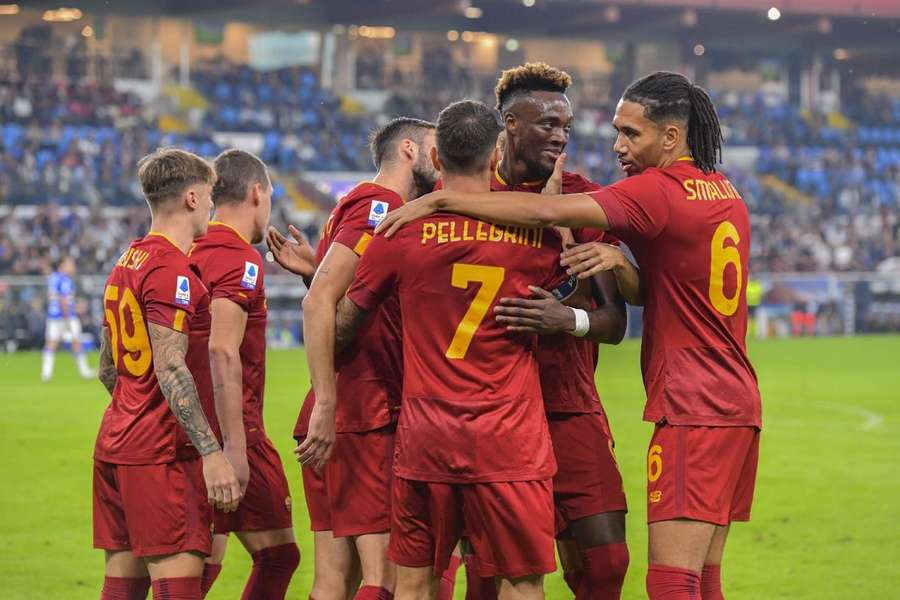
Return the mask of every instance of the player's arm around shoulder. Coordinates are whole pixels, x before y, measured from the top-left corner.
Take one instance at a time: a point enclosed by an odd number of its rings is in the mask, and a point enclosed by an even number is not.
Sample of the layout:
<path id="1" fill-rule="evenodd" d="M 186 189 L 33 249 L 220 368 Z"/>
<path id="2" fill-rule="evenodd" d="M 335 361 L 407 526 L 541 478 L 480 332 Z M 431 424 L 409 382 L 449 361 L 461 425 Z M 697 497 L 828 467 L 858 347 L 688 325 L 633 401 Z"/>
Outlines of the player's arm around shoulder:
<path id="1" fill-rule="evenodd" d="M 619 246 L 599 241 L 591 241 L 574 246 L 565 250 L 562 255 L 561 263 L 570 275 L 577 275 L 580 279 L 595 278 L 600 274 L 606 272 L 611 272 L 615 279 L 619 291 L 627 302 L 638 307 L 643 304 L 640 282 L 640 274 L 637 266 L 633 264 Z"/>
<path id="2" fill-rule="evenodd" d="M 209 348 L 211 375 L 217 417 L 223 434 L 224 453 L 233 467 L 240 483 L 241 489 L 245 491 L 249 478 L 249 467 L 246 454 L 246 436 L 243 420 L 243 384 L 240 348 L 242 344 L 248 316 L 243 307 L 227 298 L 214 298 L 210 304 L 211 318 Z"/>
<path id="3" fill-rule="evenodd" d="M 116 383 L 118 374 L 113 355 L 113 351 L 108 327 L 104 326 L 101 332 L 101 342 L 98 372 L 97 377 L 112 396 Z"/>
<path id="4" fill-rule="evenodd" d="M 153 359 L 153 367 L 162 392 L 179 425 L 185 432 L 203 459 L 203 471 L 210 503 L 223 510 L 232 511 L 236 508 L 241 496 L 240 487 L 235 473 L 222 452 L 203 411 L 193 377 L 186 364 L 188 344 L 188 334 L 151 322 L 148 327 Z"/>

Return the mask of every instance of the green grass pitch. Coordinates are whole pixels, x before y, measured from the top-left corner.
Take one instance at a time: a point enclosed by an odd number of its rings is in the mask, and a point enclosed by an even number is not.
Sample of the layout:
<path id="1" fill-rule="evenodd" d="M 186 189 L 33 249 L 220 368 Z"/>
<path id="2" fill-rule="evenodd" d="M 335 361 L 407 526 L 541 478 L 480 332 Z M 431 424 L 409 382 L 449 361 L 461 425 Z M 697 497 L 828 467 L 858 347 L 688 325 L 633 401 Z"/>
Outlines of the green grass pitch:
<path id="1" fill-rule="evenodd" d="M 722 575 L 727 598 L 733 599 L 860 599 L 897 597 L 900 573 L 900 337 L 863 337 L 848 339 L 801 339 L 751 344 L 751 354 L 761 379 L 765 422 L 753 521 L 733 528 Z M 7 599 L 97 599 L 102 579 L 102 553 L 91 548 L 91 451 L 106 395 L 99 382 L 78 380 L 71 357 L 60 354 L 52 383 L 39 383 L 39 354 L 0 355 L 0 402 L 0 457 L 5 485 L 0 495 L 0 596 Z M 611 421 L 629 499 L 628 532 L 632 561 L 623 598 L 643 598 L 646 553 L 645 502 L 645 453 L 651 427 L 640 420 L 644 397 L 639 375 L 637 343 L 602 349 L 597 382 Z M 282 454 L 293 490 L 295 522 L 303 557 L 288 597 L 305 600 L 311 583 L 312 547 L 298 470 L 292 460 L 290 431 L 309 382 L 303 351 L 270 352 L 266 404 L 266 428 Z M 210 596 L 212 600 L 238 599 L 250 560 L 233 539 L 223 572 Z M 571 598 L 558 572 L 547 578 L 547 598 Z"/>

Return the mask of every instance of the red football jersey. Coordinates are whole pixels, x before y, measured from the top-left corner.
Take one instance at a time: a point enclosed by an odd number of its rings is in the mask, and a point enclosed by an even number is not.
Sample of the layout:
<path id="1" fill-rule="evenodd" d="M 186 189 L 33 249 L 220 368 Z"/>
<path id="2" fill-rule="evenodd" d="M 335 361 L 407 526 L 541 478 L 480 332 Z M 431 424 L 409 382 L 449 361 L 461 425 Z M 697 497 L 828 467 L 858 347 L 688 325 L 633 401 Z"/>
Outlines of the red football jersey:
<path id="1" fill-rule="evenodd" d="M 538 341 L 535 335 L 511 334 L 491 316 L 499 298 L 530 295 L 528 284 L 554 289 L 575 287 L 559 265 L 561 241 L 556 230 L 501 227 L 458 215 L 438 214 L 410 224 L 391 238 L 375 237 L 357 269 L 357 276 L 347 296 L 363 310 L 374 310 L 384 299 L 399 293 L 403 335 L 403 406 L 398 424 L 394 474 L 411 480 L 458 483 L 546 479 L 554 474 L 556 466 L 544 413 L 535 350 Z"/>
<path id="2" fill-rule="evenodd" d="M 370 431 L 384 426 L 396 419 L 401 395 L 402 367 L 399 300 L 395 297 L 386 299 L 375 315 L 362 326 L 352 344 L 336 357 L 335 363 L 337 392 L 336 431 L 340 433 Z M 374 183 L 364 182 L 357 186 L 341 199 L 330 215 L 317 248 L 316 263 L 320 264 L 332 243 L 340 243 L 362 256 L 373 237 L 374 229 L 389 211 L 402 205 L 403 201 L 394 191 Z M 304 402 L 293 435 L 298 438 L 306 435 L 310 416 L 315 399 L 314 392 L 310 390 Z"/>
<path id="3" fill-rule="evenodd" d="M 263 441 L 266 437 L 263 422 L 263 400 L 264 396 L 267 308 L 261 255 L 239 233 L 226 224 L 213 221 L 209 225 L 208 233 L 195 241 L 190 257 L 210 295 L 210 301 L 223 298 L 238 304 L 248 315 L 243 339 L 240 347 L 243 393 L 243 417 L 247 447 Z M 214 403 L 209 357 L 199 353 L 190 353 L 188 363 L 206 403 Z M 209 345 L 211 320 L 208 312 L 197 319 L 191 330 L 191 347 Z"/>
<path id="4" fill-rule="evenodd" d="M 591 194 L 605 211 L 613 233 L 627 243 L 641 266 L 644 306 L 642 369 L 648 398 L 643 418 L 652 422 L 664 421 L 675 425 L 736 426 L 761 426 L 761 403 L 756 377 L 746 353 L 747 304 L 746 293 L 751 228 L 747 208 L 734 186 L 720 173 L 705 174 L 689 159 L 683 159 L 664 169 L 652 168 Z"/>
<path id="5" fill-rule="evenodd" d="M 597 343 L 586 339 L 575 337 L 567 333 L 539 336 L 538 358 L 545 409 L 550 413 L 589 413 L 602 411 L 595 380 L 599 352 Z M 562 193 L 585 193 L 602 188 L 577 174 L 563 171 Z M 571 232 L 577 244 L 596 241 L 614 244 L 619 242 L 612 235 L 599 230 L 584 228 L 572 228 Z M 540 193 L 546 182 L 525 183 L 513 186 L 508 184 L 496 170 L 492 183 L 492 191 L 523 191 Z"/>
<path id="6" fill-rule="evenodd" d="M 153 367 L 152 352 L 147 324 L 154 323 L 188 334 L 198 316 L 208 312 L 209 300 L 208 292 L 190 266 L 188 257 L 169 240 L 160 234 L 151 233 L 142 239 L 136 240 L 120 258 L 106 282 L 104 297 L 105 326 L 109 332 L 112 354 L 117 370 L 117 379 L 110 403 L 104 414 L 96 442 L 94 455 L 98 460 L 119 464 L 159 464 L 197 456 L 196 451 L 172 413 L 160 389 Z M 206 352 L 206 347 L 192 348 L 188 351 Z M 215 423 L 215 415 L 206 412 L 211 424 Z"/>

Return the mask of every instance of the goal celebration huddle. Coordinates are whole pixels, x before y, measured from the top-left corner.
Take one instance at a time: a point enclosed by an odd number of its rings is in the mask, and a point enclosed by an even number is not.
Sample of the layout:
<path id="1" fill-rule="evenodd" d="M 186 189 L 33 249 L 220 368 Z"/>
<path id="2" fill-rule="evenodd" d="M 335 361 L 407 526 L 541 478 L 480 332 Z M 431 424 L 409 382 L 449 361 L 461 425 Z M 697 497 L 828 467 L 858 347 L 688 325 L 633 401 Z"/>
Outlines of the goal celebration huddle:
<path id="1" fill-rule="evenodd" d="M 452 599 L 459 567 L 465 568 L 467 600 L 544 598 L 543 576 L 560 568 L 575 599 L 618 600 L 629 564 L 646 558 L 630 555 L 625 534 L 627 503 L 615 452 L 616 445 L 647 445 L 646 497 L 628 500 L 647 503 L 649 551 L 645 593 L 652 600 L 720 600 L 724 548 L 732 521 L 749 521 L 756 477 L 761 421 L 761 395 L 745 348 L 750 220 L 739 190 L 720 172 L 722 133 L 710 95 L 680 74 L 656 71 L 625 89 L 613 116 L 614 147 L 625 178 L 608 186 L 565 170 L 565 151 L 575 114 L 565 91 L 574 83 L 568 74 L 542 62 L 503 71 L 496 86 L 496 107 L 465 99 L 446 106 L 433 122 L 398 116 L 372 134 L 370 150 L 377 173 L 338 201 L 314 250 L 293 227 L 286 235 L 268 226 L 272 188 L 265 163 L 249 152 L 228 149 L 211 162 L 176 147 L 159 149 L 139 162 L 137 174 L 153 220 L 148 234 L 125 250 L 106 282 L 99 378 L 111 395 L 93 451 L 93 546 L 106 552 L 102 600 L 203 598 L 215 584 L 231 533 L 253 558 L 242 600 L 283 600 L 301 558 L 293 527 L 289 479 L 301 477 L 315 547 L 311 600 Z M 305 282 L 303 330 L 312 389 L 297 380 L 297 423 L 263 423 L 267 308 L 264 263 L 254 245 L 264 241 L 279 264 Z M 619 344 L 626 331 L 626 304 L 643 306 L 642 372 L 646 391 L 645 420 L 654 424 L 651 440 L 616 439 L 594 383 L 600 344 Z M 299 470 L 285 472 L 271 439 L 293 435 Z"/>

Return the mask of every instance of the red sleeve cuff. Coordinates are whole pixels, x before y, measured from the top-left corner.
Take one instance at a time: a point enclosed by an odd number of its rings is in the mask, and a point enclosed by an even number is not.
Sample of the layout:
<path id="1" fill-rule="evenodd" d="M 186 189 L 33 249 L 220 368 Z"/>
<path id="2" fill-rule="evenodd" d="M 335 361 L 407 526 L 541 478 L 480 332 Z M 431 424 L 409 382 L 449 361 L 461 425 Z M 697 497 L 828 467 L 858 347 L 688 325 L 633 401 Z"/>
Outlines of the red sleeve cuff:
<path id="1" fill-rule="evenodd" d="M 614 233 L 627 229 L 628 223 L 627 215 L 624 207 L 614 194 L 607 189 L 603 189 L 587 193 L 598 203 L 606 215 L 609 226 L 609 230 Z"/>
<path id="2" fill-rule="evenodd" d="M 219 287 L 214 289 L 210 299 L 211 301 L 217 299 L 226 299 L 240 306 L 245 312 L 249 312 L 252 301 L 248 294 L 241 292 L 237 292 Z"/>

